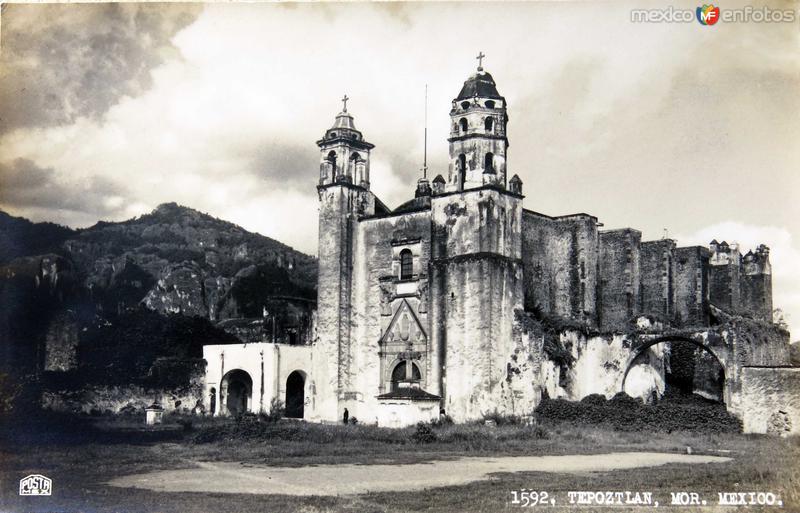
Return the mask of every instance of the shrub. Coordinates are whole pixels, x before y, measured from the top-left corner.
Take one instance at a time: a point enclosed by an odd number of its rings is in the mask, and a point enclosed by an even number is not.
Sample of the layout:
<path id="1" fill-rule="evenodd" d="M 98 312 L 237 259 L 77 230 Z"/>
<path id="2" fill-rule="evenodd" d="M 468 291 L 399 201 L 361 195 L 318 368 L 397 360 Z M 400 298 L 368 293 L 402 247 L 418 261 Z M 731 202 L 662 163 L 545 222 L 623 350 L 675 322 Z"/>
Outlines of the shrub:
<path id="1" fill-rule="evenodd" d="M 272 398 L 270 405 L 270 409 L 268 413 L 263 413 L 259 415 L 264 421 L 269 422 L 276 422 L 283 418 L 285 413 L 285 408 L 283 402 L 276 398 Z"/>
<path id="2" fill-rule="evenodd" d="M 566 422 L 577 425 L 605 425 L 620 431 L 644 431 L 651 432 L 680 430 L 710 432 L 741 432 L 741 421 L 727 411 L 724 405 L 695 396 L 680 396 L 674 399 L 668 398 L 654 405 L 645 405 L 642 401 L 620 393 L 607 402 L 597 397 L 590 396 L 579 402 L 573 402 L 560 399 L 544 399 L 535 410 L 537 417 L 543 421 Z"/>
<path id="3" fill-rule="evenodd" d="M 419 422 L 416 427 L 415 432 L 411 436 L 412 441 L 416 443 L 432 443 L 437 440 L 437 436 L 435 432 L 434 433 L 431 423 Z"/>
<path id="4" fill-rule="evenodd" d="M 501 415 L 496 411 L 485 415 L 484 416 L 483 422 L 490 421 L 494 421 L 495 425 L 499 426 L 506 425 L 518 425 L 523 424 L 522 417 L 514 415 Z"/>

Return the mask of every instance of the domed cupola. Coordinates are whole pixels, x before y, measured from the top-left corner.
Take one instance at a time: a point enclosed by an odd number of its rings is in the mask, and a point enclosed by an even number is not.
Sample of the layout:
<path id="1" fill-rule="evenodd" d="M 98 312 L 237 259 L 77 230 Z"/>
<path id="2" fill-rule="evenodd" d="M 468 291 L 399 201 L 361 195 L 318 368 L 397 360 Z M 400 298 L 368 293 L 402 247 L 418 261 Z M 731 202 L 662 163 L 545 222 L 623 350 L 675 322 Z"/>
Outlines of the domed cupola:
<path id="1" fill-rule="evenodd" d="M 456 101 L 477 97 L 503 100 L 503 98 L 497 90 L 493 77 L 481 67 L 477 71 L 464 82 L 461 90 L 456 99 Z"/>
<path id="2" fill-rule="evenodd" d="M 450 162 L 448 179 L 446 187 L 446 191 L 456 191 L 491 185 L 503 188 L 507 187 L 506 172 L 506 159 L 508 144 L 506 129 L 508 120 L 506 100 L 498 91 L 493 77 L 483 69 L 481 62 L 484 56 L 481 52 L 478 56 L 479 64 L 476 72 L 465 81 L 457 97 L 453 100 L 450 113 L 451 121 L 451 129 L 449 138 Z"/>
<path id="3" fill-rule="evenodd" d="M 369 154 L 374 145 L 364 140 L 363 134 L 355 127 L 353 116 L 347 110 L 347 102 L 349 98 L 345 95 L 342 99 L 344 109 L 336 116 L 333 126 L 326 131 L 324 137 L 316 142 L 321 151 L 320 174 L 320 185 L 325 185 L 336 182 L 351 183 L 369 190 Z"/>

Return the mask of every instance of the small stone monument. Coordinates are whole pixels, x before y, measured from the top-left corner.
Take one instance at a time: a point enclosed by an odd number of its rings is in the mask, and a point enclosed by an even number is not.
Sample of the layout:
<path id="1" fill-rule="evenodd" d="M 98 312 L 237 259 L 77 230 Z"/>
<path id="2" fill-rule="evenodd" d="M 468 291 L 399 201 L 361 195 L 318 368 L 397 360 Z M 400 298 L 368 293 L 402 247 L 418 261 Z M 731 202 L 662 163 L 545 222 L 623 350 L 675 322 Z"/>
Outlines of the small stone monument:
<path id="1" fill-rule="evenodd" d="M 163 407 L 156 402 L 145 409 L 146 413 L 146 425 L 150 426 L 157 424 L 161 424 L 163 419 Z"/>

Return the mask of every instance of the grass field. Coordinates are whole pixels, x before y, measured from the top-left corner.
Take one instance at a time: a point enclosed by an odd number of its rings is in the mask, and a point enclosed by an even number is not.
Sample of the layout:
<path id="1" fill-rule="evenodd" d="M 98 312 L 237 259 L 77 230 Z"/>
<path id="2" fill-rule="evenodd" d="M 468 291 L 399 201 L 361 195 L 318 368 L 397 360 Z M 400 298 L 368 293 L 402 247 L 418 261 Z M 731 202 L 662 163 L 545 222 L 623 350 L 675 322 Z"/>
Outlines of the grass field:
<path id="1" fill-rule="evenodd" d="M 561 424 L 542 426 L 505 425 L 494 427 L 479 425 L 444 426 L 434 429 L 436 441 L 422 444 L 413 442 L 414 428 L 394 430 L 365 426 L 327 426 L 285 421 L 263 426 L 258 432 L 235 430 L 234 421 L 213 419 L 195 420 L 191 429 L 181 426 L 179 418 L 168 419 L 168 423 L 156 430 L 143 428 L 137 420 L 97 419 L 74 421 L 63 418 L 29 422 L 26 426 L 0 425 L 0 512 L 226 512 L 341 511 L 356 512 L 455 511 L 512 511 L 524 508 L 511 503 L 511 491 L 522 489 L 548 491 L 564 502 L 568 490 L 649 491 L 669 497 L 671 491 L 695 491 L 716 501 L 718 491 L 770 491 L 780 494 L 784 508 L 762 508 L 766 511 L 800 511 L 800 440 L 738 434 L 654 433 L 625 432 Z M 296 497 L 277 495 L 189 493 L 161 493 L 144 490 L 108 487 L 103 484 L 113 477 L 159 469 L 190 468 L 197 461 L 238 461 L 248 464 L 286 466 L 357 463 L 411 463 L 471 456 L 578 454 L 635 451 L 685 452 L 688 445 L 694 453 L 733 457 L 733 461 L 706 465 L 678 465 L 577 475 L 554 473 L 521 473 L 498 475 L 496 479 L 422 491 L 404 491 L 402 481 L 393 492 L 337 497 Z M 53 497 L 18 497 L 18 480 L 30 473 L 43 473 L 54 480 Z M 538 511 L 650 511 L 644 508 L 537 506 Z M 751 508 L 725 507 L 664 507 L 664 500 L 657 511 L 755 511 Z M 218 434 L 206 443 L 196 443 L 208 432 Z"/>

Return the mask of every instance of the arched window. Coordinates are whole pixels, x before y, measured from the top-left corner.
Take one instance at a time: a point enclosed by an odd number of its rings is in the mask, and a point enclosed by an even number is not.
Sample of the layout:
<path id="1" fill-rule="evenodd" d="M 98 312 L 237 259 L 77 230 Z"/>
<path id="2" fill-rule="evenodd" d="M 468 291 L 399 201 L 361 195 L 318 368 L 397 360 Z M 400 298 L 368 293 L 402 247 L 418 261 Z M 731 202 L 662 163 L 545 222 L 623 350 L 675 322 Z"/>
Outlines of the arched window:
<path id="1" fill-rule="evenodd" d="M 468 122 L 466 118 L 460 118 L 459 122 L 461 133 L 466 133 L 468 129 Z"/>
<path id="2" fill-rule="evenodd" d="M 396 382 L 406 381 L 406 362 L 402 361 L 394 368 L 392 373 L 391 380 L 393 383 Z"/>
<path id="3" fill-rule="evenodd" d="M 464 154 L 460 154 L 458 158 L 459 185 L 463 188 L 466 180 L 466 157 Z"/>
<path id="4" fill-rule="evenodd" d="M 489 100 L 485 102 L 486 109 L 487 108 L 492 109 L 495 107 L 495 103 L 493 100 Z"/>
<path id="5" fill-rule="evenodd" d="M 392 390 L 397 391 L 400 387 L 400 383 L 419 383 L 421 380 L 421 373 L 419 368 L 415 363 L 407 361 L 401 361 L 394 368 L 391 375 L 391 384 Z M 410 366 L 410 377 L 408 377 L 408 370 Z"/>
<path id="6" fill-rule="evenodd" d="M 407 280 L 412 279 L 413 275 L 413 257 L 412 252 L 408 249 L 403 249 L 400 253 L 400 280 Z"/>
<path id="7" fill-rule="evenodd" d="M 493 163 L 493 153 L 490 152 L 485 155 L 484 170 L 485 173 L 494 173 L 495 171 Z"/>
<path id="8" fill-rule="evenodd" d="M 332 150 L 332 151 L 329 152 L 326 158 L 327 161 L 335 165 L 337 157 L 336 152 Z"/>
<path id="9" fill-rule="evenodd" d="M 493 121 L 494 121 L 492 117 L 487 117 L 485 120 L 485 130 L 490 133 L 493 129 Z"/>
<path id="10" fill-rule="evenodd" d="M 421 381 L 421 373 L 418 366 L 416 364 L 412 363 L 411 364 L 411 380 L 414 381 Z"/>

